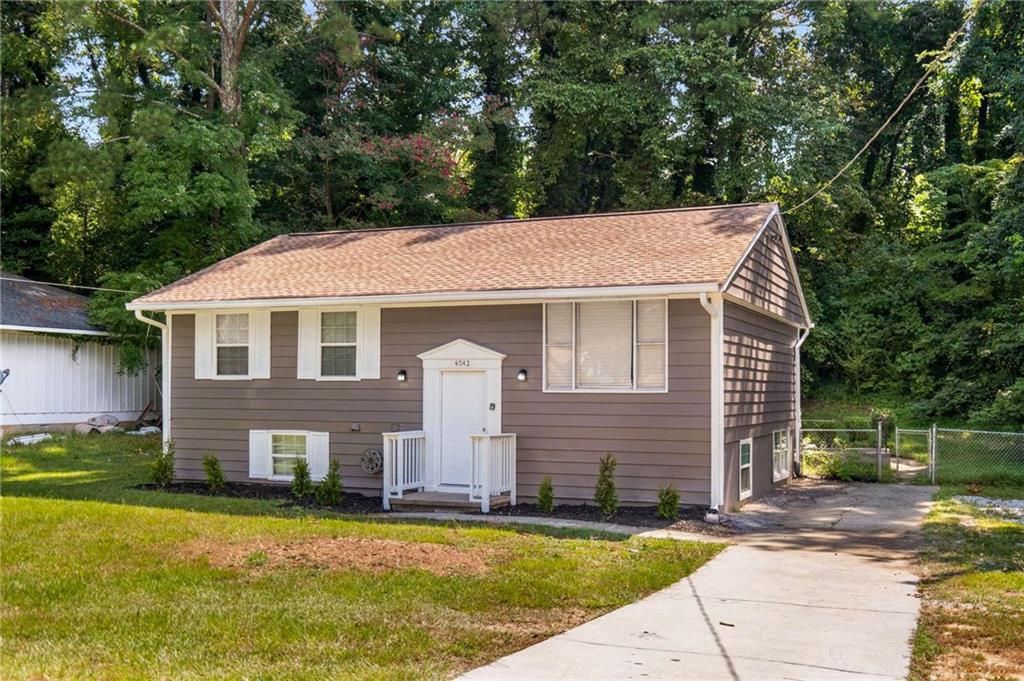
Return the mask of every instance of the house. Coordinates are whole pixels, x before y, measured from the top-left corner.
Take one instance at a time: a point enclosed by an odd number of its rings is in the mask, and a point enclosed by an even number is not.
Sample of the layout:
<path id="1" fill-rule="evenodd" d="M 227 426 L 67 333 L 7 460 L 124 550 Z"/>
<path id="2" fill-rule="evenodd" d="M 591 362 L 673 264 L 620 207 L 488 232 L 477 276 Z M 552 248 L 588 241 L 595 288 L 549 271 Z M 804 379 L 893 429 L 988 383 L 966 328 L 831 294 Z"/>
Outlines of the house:
<path id="1" fill-rule="evenodd" d="M 281 235 L 129 303 L 138 317 L 165 328 L 165 438 L 174 438 L 178 477 L 201 479 L 203 454 L 216 453 L 231 480 L 286 482 L 296 457 L 306 457 L 315 476 L 323 475 L 330 457 L 340 460 L 347 490 L 383 496 L 384 505 L 428 493 L 448 493 L 482 506 L 534 497 L 542 477 L 551 475 L 559 503 L 590 501 L 600 457 L 611 451 L 619 461 L 617 484 L 623 503 L 653 503 L 661 486 L 675 485 L 685 503 L 727 508 L 764 493 L 790 475 L 799 409 L 799 345 L 812 325 L 777 205 L 738 205 L 403 228 Z M 155 321 L 144 312 L 164 312 L 167 324 Z"/>
<path id="2" fill-rule="evenodd" d="M 152 367 L 136 375 L 120 373 L 116 347 L 102 340 L 109 334 L 88 322 L 86 297 L 12 274 L 0 273 L 0 372 L 8 371 L 0 386 L 0 427 L 6 432 L 38 429 L 79 423 L 95 415 L 110 414 L 121 420 L 135 420 L 149 404 L 160 406 Z"/>

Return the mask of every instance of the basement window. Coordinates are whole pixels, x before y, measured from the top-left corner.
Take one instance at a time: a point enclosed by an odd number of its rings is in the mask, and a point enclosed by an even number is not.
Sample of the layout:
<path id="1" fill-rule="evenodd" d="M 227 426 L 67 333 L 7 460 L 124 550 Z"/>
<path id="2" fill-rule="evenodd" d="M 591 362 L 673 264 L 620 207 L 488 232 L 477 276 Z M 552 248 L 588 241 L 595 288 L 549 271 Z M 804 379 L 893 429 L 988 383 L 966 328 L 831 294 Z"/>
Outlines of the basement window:
<path id="1" fill-rule="evenodd" d="M 789 462 L 790 458 L 789 441 L 789 432 L 787 428 L 783 430 L 777 430 L 773 432 L 773 480 L 777 482 L 789 476 Z"/>
<path id="2" fill-rule="evenodd" d="M 741 440 L 739 447 L 739 497 L 741 500 L 752 496 L 752 439 L 748 439 Z"/>
<path id="3" fill-rule="evenodd" d="M 292 480 L 295 465 L 298 460 L 307 458 L 307 436 L 303 433 L 270 433 L 271 479 Z"/>

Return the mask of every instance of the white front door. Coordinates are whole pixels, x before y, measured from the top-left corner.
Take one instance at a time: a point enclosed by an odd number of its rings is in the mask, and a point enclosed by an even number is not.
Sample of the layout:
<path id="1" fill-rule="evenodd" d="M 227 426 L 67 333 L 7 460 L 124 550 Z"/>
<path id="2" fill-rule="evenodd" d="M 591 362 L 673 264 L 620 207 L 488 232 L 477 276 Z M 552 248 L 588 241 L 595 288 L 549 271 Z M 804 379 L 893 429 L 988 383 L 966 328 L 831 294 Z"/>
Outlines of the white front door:
<path id="1" fill-rule="evenodd" d="M 486 426 L 486 374 L 482 371 L 441 371 L 441 485 L 469 486 L 471 479 L 471 446 L 470 435 L 484 433 Z"/>

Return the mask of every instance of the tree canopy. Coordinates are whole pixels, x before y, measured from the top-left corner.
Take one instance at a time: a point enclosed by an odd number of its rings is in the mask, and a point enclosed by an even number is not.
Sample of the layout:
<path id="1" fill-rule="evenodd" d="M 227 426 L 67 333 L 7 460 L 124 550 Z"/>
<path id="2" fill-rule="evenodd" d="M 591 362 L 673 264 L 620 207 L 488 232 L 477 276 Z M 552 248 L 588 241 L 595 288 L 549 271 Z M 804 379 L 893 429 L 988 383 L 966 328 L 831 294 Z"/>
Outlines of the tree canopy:
<path id="1" fill-rule="evenodd" d="M 806 343 L 806 389 L 898 393 L 912 399 L 922 415 L 968 417 L 983 423 L 1024 424 L 1024 6 L 1008 0 L 912 0 L 908 2 L 500 2 L 495 0 L 362 2 L 323 0 L 5 2 L 0 12 L 3 46 L 0 80 L 3 148 L 0 191 L 3 268 L 39 279 L 143 292 L 279 233 L 458 221 L 510 215 L 535 216 L 753 201 L 780 202 L 818 325 Z M 97 319 L 121 332 L 124 366 L 139 366 L 145 335 L 119 313 L 129 295 L 107 292 L 93 300 Z M 928 68 L 932 76 L 841 178 L 800 206 L 874 135 Z"/>

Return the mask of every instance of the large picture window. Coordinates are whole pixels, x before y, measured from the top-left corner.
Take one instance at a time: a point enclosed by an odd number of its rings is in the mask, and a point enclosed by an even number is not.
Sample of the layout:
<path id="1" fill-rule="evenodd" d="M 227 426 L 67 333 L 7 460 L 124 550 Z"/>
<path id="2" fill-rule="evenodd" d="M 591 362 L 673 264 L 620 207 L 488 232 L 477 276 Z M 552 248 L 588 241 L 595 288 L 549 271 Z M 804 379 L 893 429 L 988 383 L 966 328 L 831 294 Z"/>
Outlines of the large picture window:
<path id="1" fill-rule="evenodd" d="M 545 304 L 544 337 L 545 389 L 551 391 L 605 392 L 632 391 L 665 391 L 667 384 L 666 360 L 667 340 L 667 302 L 663 300 L 619 300 Z"/>
<path id="2" fill-rule="evenodd" d="M 215 327 L 216 372 L 217 376 L 247 376 L 249 372 L 249 313 L 244 313 L 216 314 Z"/>

